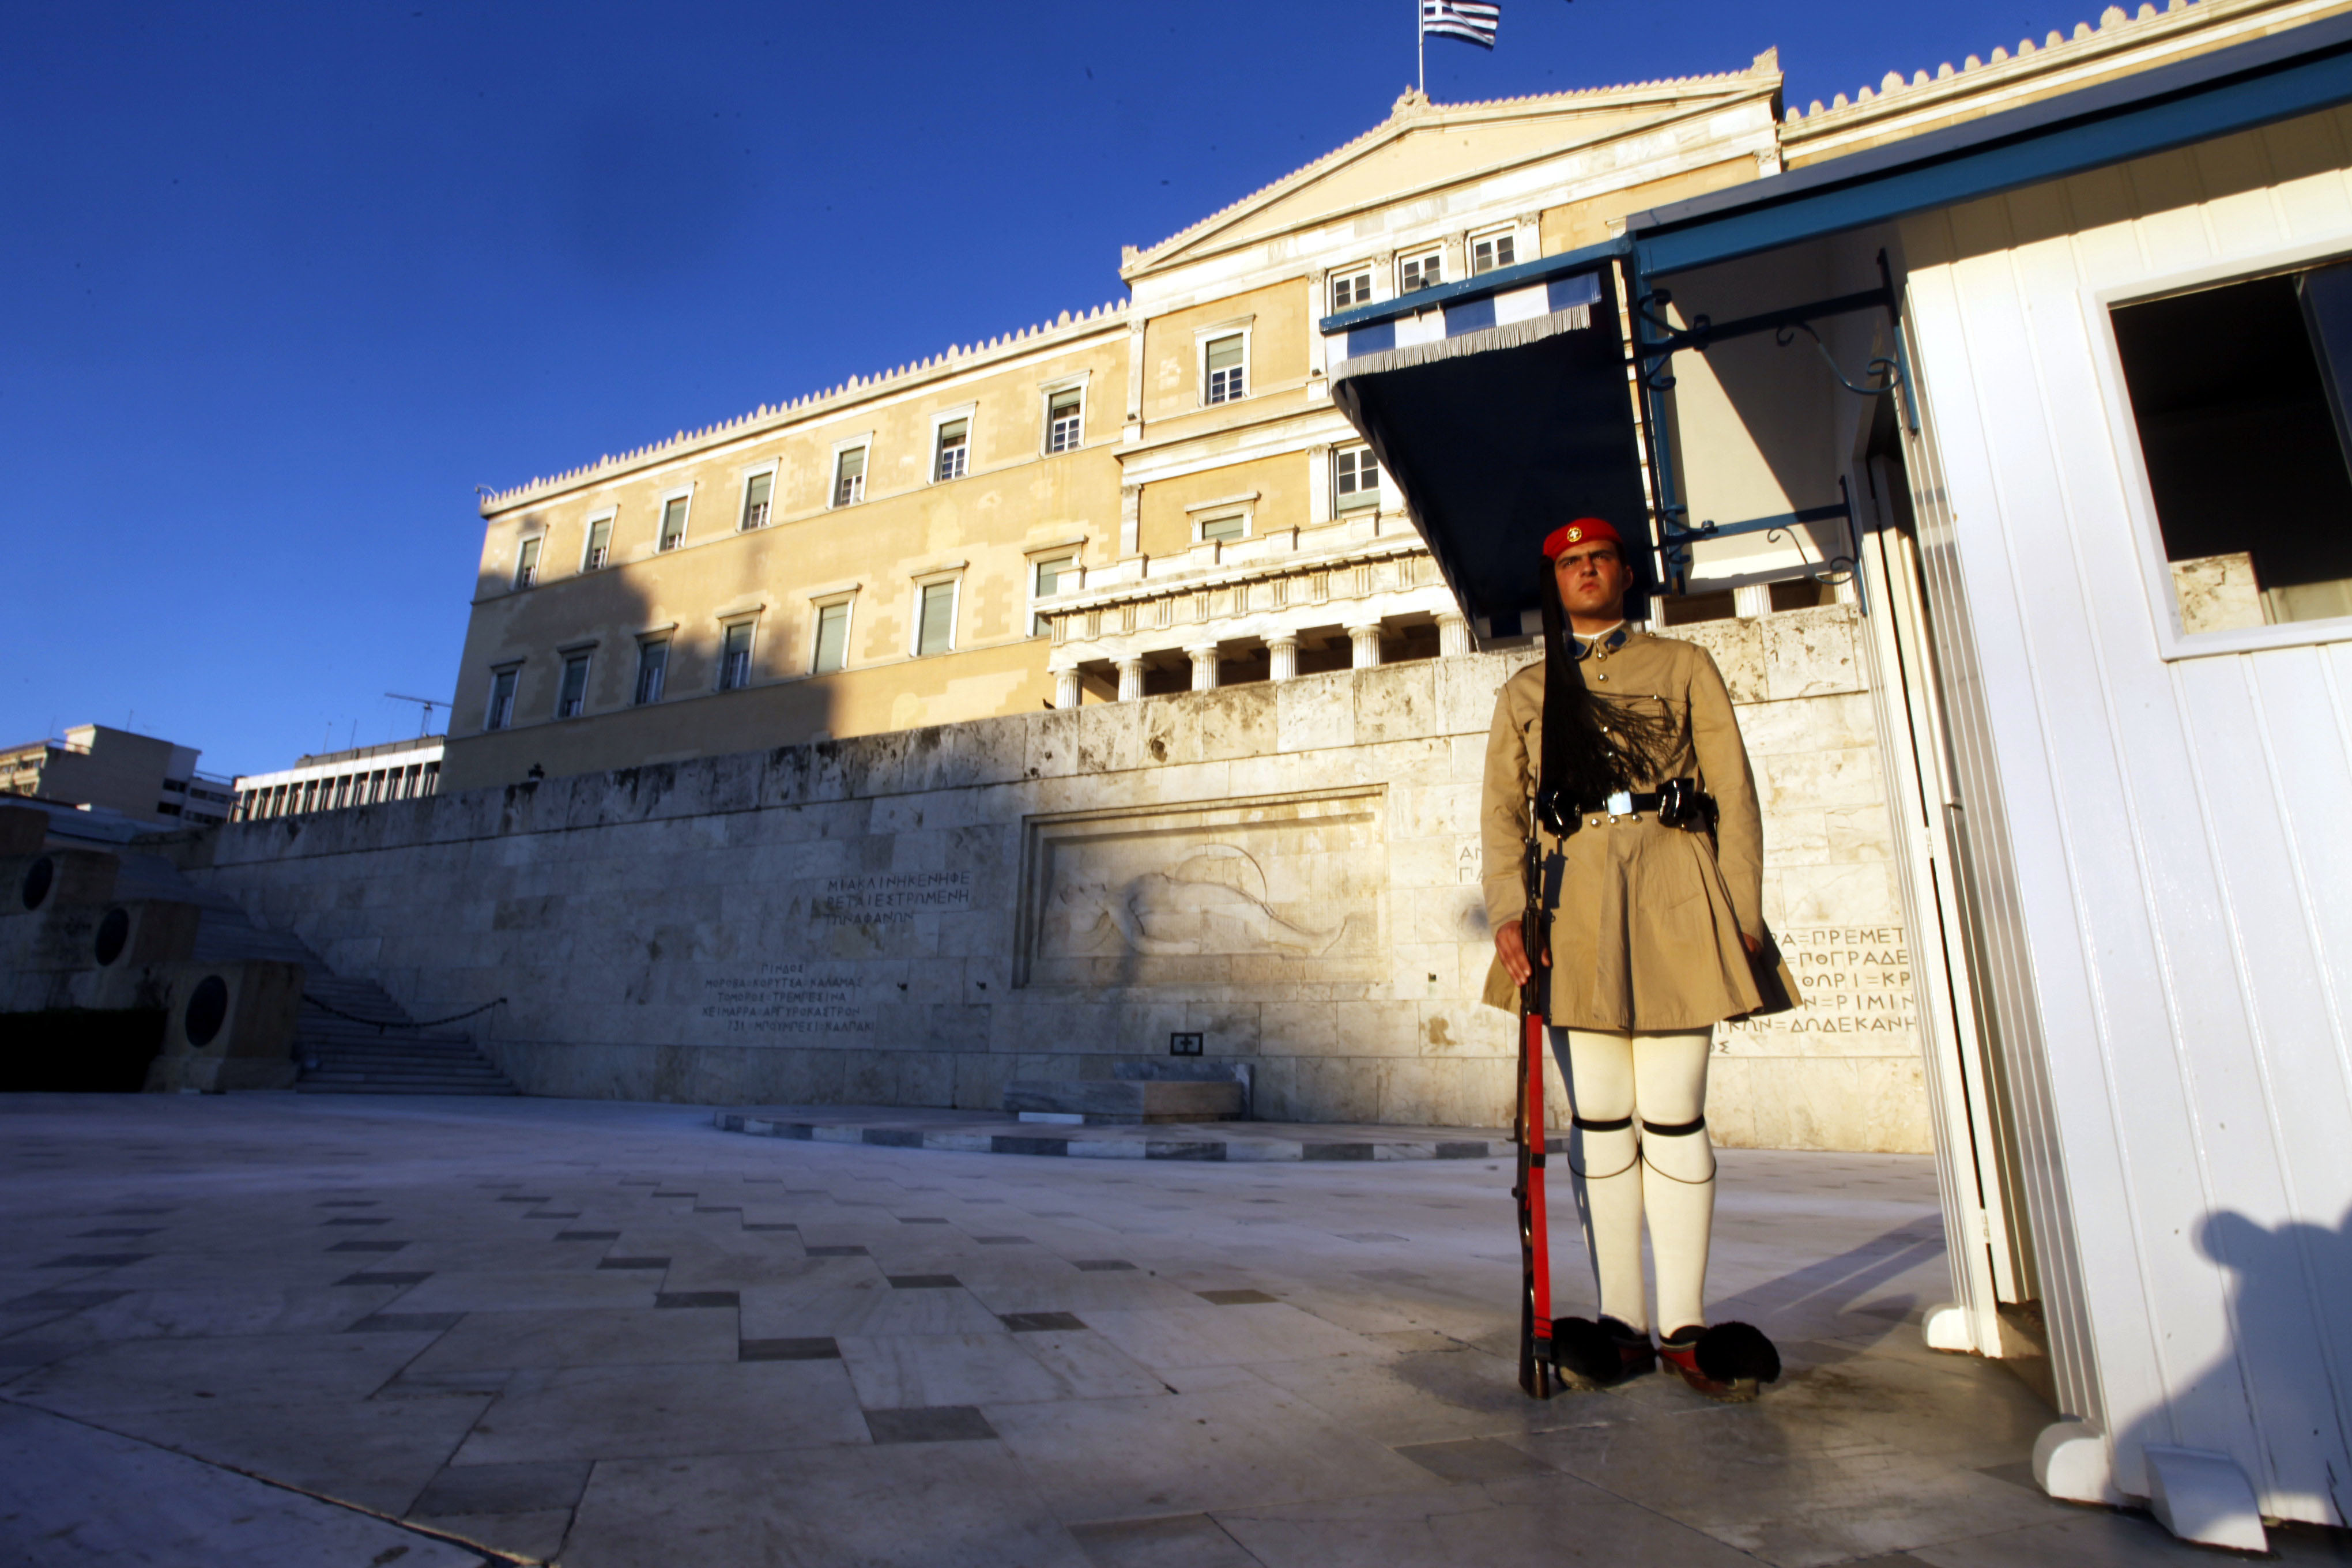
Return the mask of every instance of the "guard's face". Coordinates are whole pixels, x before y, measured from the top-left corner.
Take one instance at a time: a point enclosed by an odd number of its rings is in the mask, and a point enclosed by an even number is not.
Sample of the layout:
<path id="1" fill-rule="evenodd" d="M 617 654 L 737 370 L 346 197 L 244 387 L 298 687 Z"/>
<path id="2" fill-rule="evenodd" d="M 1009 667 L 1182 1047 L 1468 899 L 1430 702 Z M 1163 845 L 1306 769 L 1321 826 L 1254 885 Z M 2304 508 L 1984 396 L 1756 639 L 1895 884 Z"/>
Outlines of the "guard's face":
<path id="1" fill-rule="evenodd" d="M 1632 574 L 1613 542 L 1598 541 L 1568 546 L 1555 560 L 1554 567 L 1561 605 L 1570 616 L 1617 616 L 1632 582 Z"/>

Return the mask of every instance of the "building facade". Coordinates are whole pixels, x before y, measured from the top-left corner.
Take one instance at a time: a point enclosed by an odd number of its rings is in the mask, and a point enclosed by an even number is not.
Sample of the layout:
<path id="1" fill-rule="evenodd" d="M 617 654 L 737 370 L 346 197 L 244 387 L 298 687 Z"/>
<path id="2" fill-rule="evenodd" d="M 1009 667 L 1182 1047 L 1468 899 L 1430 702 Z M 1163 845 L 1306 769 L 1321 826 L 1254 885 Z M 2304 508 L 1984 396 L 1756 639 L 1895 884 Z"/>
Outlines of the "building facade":
<path id="1" fill-rule="evenodd" d="M 200 750 L 107 726 L 89 724 L 65 730 L 62 739 L 47 739 L 0 751 L 0 794 L 115 811 L 133 819 L 161 825 L 215 826 L 230 819 L 234 800 L 233 782 L 198 771 Z"/>
<path id="2" fill-rule="evenodd" d="M 878 732 L 1508 646 L 1521 628 L 1467 626 L 1392 487 L 1330 401 L 1317 320 L 1334 310 L 1435 287 L 1607 236 L 1631 211 L 1754 179 L 1779 168 L 1776 57 L 1739 72 L 1475 105 L 1438 105 L 1410 92 L 1366 135 L 1189 229 L 1123 258 L 1129 300 L 971 346 L 485 499 L 485 540 L 450 731 L 446 779 L 457 788 Z M 1802 571 L 1786 552 L 1759 581 Z"/>

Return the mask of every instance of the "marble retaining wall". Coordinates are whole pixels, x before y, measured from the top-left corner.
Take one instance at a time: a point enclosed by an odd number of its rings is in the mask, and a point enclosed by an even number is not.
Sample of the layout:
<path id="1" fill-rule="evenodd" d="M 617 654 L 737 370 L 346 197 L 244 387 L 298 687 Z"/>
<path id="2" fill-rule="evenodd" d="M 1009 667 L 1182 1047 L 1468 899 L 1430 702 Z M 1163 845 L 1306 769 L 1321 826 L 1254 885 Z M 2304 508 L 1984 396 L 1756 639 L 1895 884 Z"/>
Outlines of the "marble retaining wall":
<path id="1" fill-rule="evenodd" d="M 1468 656 L 467 792 L 222 829 L 198 878 L 237 897 L 259 925 L 295 930 L 340 973 L 373 978 L 425 1018 L 508 997 L 480 1037 L 499 1064 L 530 1093 L 730 1103 L 870 1103 L 993 1109 L 1010 1078 L 1108 1077 L 1120 1058 L 1165 1057 L 1173 1034 L 1200 1034 L 1206 1056 L 1250 1058 L 1258 1116 L 1276 1120 L 1498 1126 L 1510 1116 L 1512 1020 L 1476 1002 L 1492 946 L 1480 905 L 1476 800 L 1493 695 L 1523 653 Z M 1715 652 L 1732 687 L 1766 798 L 1769 915 L 1792 954 L 1809 1005 L 1791 1017 L 1721 1032 L 1709 1115 L 1722 1142 L 1751 1146 L 1925 1152 L 1929 1139 L 1882 778 L 1846 605 L 1680 629 Z"/>

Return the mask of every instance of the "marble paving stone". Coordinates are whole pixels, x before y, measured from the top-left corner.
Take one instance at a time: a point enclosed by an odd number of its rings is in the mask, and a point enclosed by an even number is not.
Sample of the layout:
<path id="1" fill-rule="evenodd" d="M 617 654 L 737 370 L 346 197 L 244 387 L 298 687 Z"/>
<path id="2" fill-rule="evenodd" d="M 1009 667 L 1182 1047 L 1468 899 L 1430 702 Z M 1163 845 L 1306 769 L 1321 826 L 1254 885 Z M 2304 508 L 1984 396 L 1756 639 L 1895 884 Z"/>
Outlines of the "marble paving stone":
<path id="1" fill-rule="evenodd" d="M 364 1398 L 433 1341 L 434 1332 L 350 1334 L 309 1332 L 251 1336 L 128 1340 L 99 1346 L 19 1383 L 14 1396 L 64 1414 L 96 1419 L 131 1411 L 281 1401 L 290 1386 L 327 1398 Z"/>
<path id="2" fill-rule="evenodd" d="M 1044 1503 L 1029 1478 L 992 1442 L 960 1442 L 773 1454 L 738 1454 L 667 1461 L 622 1460 L 599 1466 L 580 1505 L 563 1558 L 565 1568 L 639 1568 L 678 1562 L 677 1542 L 691 1542 L 694 1560 L 711 1564 L 760 1563 L 783 1568 L 1088 1568 L 1088 1560 Z"/>
<path id="3" fill-rule="evenodd" d="M 1628 1507 L 1663 1531 L 1651 1561 L 1715 1563 L 1751 1527 L 1764 1562 L 1999 1560 L 2002 1535 L 2030 1565 L 2044 1531 L 2085 1518 L 2016 1482 L 2045 1411 L 2006 1370 L 1919 1345 L 1917 1314 L 1949 1293 L 1931 1165 L 1920 1158 L 1724 1152 L 1712 1282 L 1718 1313 L 1760 1322 L 1783 1346 L 1790 1374 L 1756 1406 L 1728 1412 L 1658 1376 L 1600 1395 L 1527 1402 L 1511 1380 L 1517 1267 L 1504 1161 L 1193 1163 L 1025 1159 L 727 1135 L 694 1105 L 247 1096 L 0 1100 L 0 1347 L 69 1344 L 71 1354 L 0 1371 L 10 1397 L 125 1405 L 94 1418 L 321 1492 L 439 1521 L 484 1546 L 545 1554 L 567 1514 L 528 1495 L 426 1498 L 446 1476 L 512 1465 L 597 1466 L 581 1505 L 585 1524 L 604 1480 L 634 1467 L 644 1485 L 603 1544 L 575 1531 L 564 1562 L 795 1561 L 774 1531 L 818 1543 L 796 1560 L 857 1562 L 828 1510 L 896 1464 L 887 1551 L 954 1562 L 955 1493 L 923 1487 L 986 1454 L 1005 1476 L 988 1506 L 1076 1521 L 1098 1561 L 1181 1563 L 1246 1529 L 1269 1562 L 1345 1562 L 1370 1538 L 1397 1562 L 1511 1563 L 1521 1540 L 1551 1528 L 1560 1560 L 1642 1560 Z M 146 1262 L 80 1273 L 35 1266 L 98 1244 L 108 1207 L 175 1207 Z M 973 1407 L 1001 1438 L 875 1445 L 859 1394 L 887 1410 Z M 394 1216 L 413 1245 L 394 1257 L 329 1256 L 319 1221 L 343 1213 Z M 688 1476 L 716 1463 L 757 1479 L 698 1514 Z M 367 1316 L 465 1314 L 443 1334 L 340 1331 Z M 990 1562 L 1083 1561 L 1050 1529 L 986 1554 Z M 1554 1289 L 1564 1311 L 1590 1309 L 1580 1258 L 1563 1242 Z M 733 1290 L 740 1309 L 656 1310 L 656 1294 Z M 579 1221 L 530 1221 L 497 1194 L 544 1198 Z M 1510 1455 L 1577 1472 L 1486 1480 Z M 892 1289 L 887 1275 L 953 1274 L 961 1289 Z M 1682 1519 L 1696 1470 L 1728 1501 Z M 402 1360 L 353 1370 L 327 1354 L 398 1348 Z M 131 1142 L 173 1148 L 169 1174 L 139 1165 Z M 667 1260 L 659 1269 L 598 1269 L 604 1257 Z M 53 1141 L 54 1162 L 22 1157 L 34 1135 Z M 566 1225 L 609 1234 L 593 1242 L 555 1240 Z M 1553 1521 L 1564 1495 L 1593 1528 Z M 1015 1327 L 1066 1313 L 1086 1328 Z M 195 1382 L 170 1348 L 198 1346 Z M 330 1317 L 273 1316 L 299 1300 Z M 857 1253 L 811 1258 L 803 1241 Z"/>
<path id="4" fill-rule="evenodd" d="M 1467 1438 L 1397 1447 L 1397 1453 L 1447 1480 L 1478 1482 L 1507 1480 L 1531 1475 L 1557 1474 L 1522 1449 L 1488 1438 Z"/>
<path id="5" fill-rule="evenodd" d="M 740 1363 L 571 1368 L 546 1374 L 526 1388 L 510 1384 L 451 1461 L 459 1465 L 656 1457 L 806 1447 L 868 1440 L 849 1377 L 835 1362 L 763 1362 Z"/>
<path id="6" fill-rule="evenodd" d="M 841 1354 L 836 1340 L 825 1337 L 811 1337 L 738 1341 L 736 1360 L 746 1361 L 835 1360 Z"/>
<path id="7" fill-rule="evenodd" d="M 1914 1548 L 1903 1561 L 1943 1568 L 2201 1568 L 2230 1561 L 2234 1554 L 2182 1542 L 2145 1516 L 2076 1508 L 2063 1517 L 2036 1525 Z M 2352 1545 L 2338 1532 L 2284 1531 L 2273 1527 L 2268 1533 L 2273 1557 L 2287 1563 L 2339 1563 L 2352 1557 Z"/>
<path id="8" fill-rule="evenodd" d="M 1551 1568 L 1565 1562 L 1598 1568 L 1735 1568 L 1754 1560 L 1686 1527 L 1567 1477 L 1551 1476 L 1455 1487 L 1441 1497 L 1369 1496 L 1276 1507 L 1216 1510 L 1213 1518 L 1265 1568 Z"/>
<path id="9" fill-rule="evenodd" d="M 1008 1330 L 1014 1332 L 1031 1332 L 1057 1330 L 1083 1330 L 1087 1326 L 1074 1313 L 1064 1311 L 1044 1311 L 1000 1313 L 999 1317 Z"/>
<path id="10" fill-rule="evenodd" d="M 867 1409 L 1041 1402 L 1164 1393 L 1162 1383 L 1096 1335 L 1080 1331 L 1016 1335 L 1007 1332 L 942 1335 L 843 1336 L 838 1342 L 862 1405 Z"/>
<path id="11" fill-rule="evenodd" d="M 804 1281 L 783 1287 L 754 1287 L 741 1292 L 740 1323 L 744 1338 L 898 1334 L 981 1333 L 1003 1331 L 995 1316 L 970 1293 L 961 1289 L 896 1290 L 871 1275 L 843 1284 Z"/>
<path id="12" fill-rule="evenodd" d="M 8 1562 L 22 1568 L 183 1568 L 194 1563 L 235 1563 L 241 1568 L 320 1568 L 323 1565 L 401 1563 L 401 1568 L 474 1568 L 479 1555 L 362 1512 L 278 1487 L 136 1440 L 22 1407 L 0 1405 L 0 1539 Z"/>
<path id="13" fill-rule="evenodd" d="M 868 1409 L 865 1414 L 875 1445 L 990 1441 L 997 1436 L 979 1409 L 967 1405 L 942 1405 L 913 1408 Z"/>
<path id="14" fill-rule="evenodd" d="M 739 1292 L 732 1290 L 666 1290 L 656 1294 L 654 1304 L 657 1310 L 691 1310 L 736 1309 L 740 1303 Z"/>
<path id="15" fill-rule="evenodd" d="M 573 1514 L 567 1509 L 499 1514 L 444 1515 L 413 1512 L 407 1517 L 410 1523 L 531 1563 L 550 1562 L 556 1558 L 570 1530 Z"/>
<path id="16" fill-rule="evenodd" d="M 1251 1364 L 1353 1354 L 1373 1363 L 1384 1358 L 1379 1349 L 1369 1342 L 1284 1303 L 1099 1311 L 1088 1313 L 1089 1325 L 1146 1366 L 1160 1370 L 1213 1364 Z"/>
<path id="17" fill-rule="evenodd" d="M 415 1500 L 412 1510 L 420 1514 L 505 1514 L 573 1508 L 588 1481 L 591 1467 L 586 1462 L 558 1462 L 525 1464 L 453 1466 L 439 1472 Z"/>
<path id="18" fill-rule="evenodd" d="M 456 1326 L 463 1320 L 463 1313 L 378 1312 L 364 1317 L 346 1328 L 345 1332 L 441 1332 Z"/>
<path id="19" fill-rule="evenodd" d="M 460 1444 L 489 1401 L 483 1396 L 451 1394 L 436 1397 L 397 1400 L 223 1402 L 111 1412 L 101 1418 L 105 1428 L 202 1459 L 395 1518 L 400 1516 Z"/>
<path id="20" fill-rule="evenodd" d="M 619 1310 L 652 1307 L 660 1277 L 657 1272 L 642 1270 L 604 1272 L 566 1270 L 499 1273 L 440 1271 L 402 1298 L 403 1310 L 488 1312 L 602 1308 Z"/>
<path id="21" fill-rule="evenodd" d="M 1437 1489 L 1447 1483 L 1263 1384 L 1149 1397 L 983 1407 L 1007 1447 L 1038 1483 L 1058 1517 L 1070 1522 Z"/>
<path id="22" fill-rule="evenodd" d="M 650 1364 L 732 1361 L 736 1354 L 736 1325 L 731 1318 L 721 1312 L 655 1312 L 648 1310 L 581 1310 L 474 1312 L 415 1359 L 403 1373 L 408 1378 L 422 1373 L 537 1367 Z"/>
<path id="23" fill-rule="evenodd" d="M 1454 1344 L 1444 1349 L 1389 1352 L 1372 1359 L 1308 1360 L 1259 1363 L 1252 1369 L 1258 1377 L 1307 1403 L 1352 1430 L 1393 1447 L 1570 1426 L 1605 1413 L 1593 1407 L 1594 1399 L 1621 1396 L 1559 1397 L 1542 1405 L 1530 1402 L 1517 1385 L 1515 1359 Z"/>
<path id="24" fill-rule="evenodd" d="M 1513 1439 L 1545 1462 L 1781 1567 L 1807 1568 L 2047 1520 L 2049 1500 L 1936 1458 L 1908 1454 L 1850 1428 L 1775 1410 L 1769 1395 L 1753 1405 L 1706 1407 L 1669 1422 L 1575 1428 Z"/>
<path id="25" fill-rule="evenodd" d="M 252 1334 L 339 1329 L 393 1300 L 400 1289 L 396 1283 L 372 1279 L 373 1290 L 331 1285 L 226 1285 L 207 1289 L 180 1288 L 131 1292 L 81 1314 L 78 1326 L 93 1340 Z"/>
<path id="26" fill-rule="evenodd" d="M 1072 1526 L 1070 1531 L 1095 1568 L 1262 1568 L 1262 1564 L 1209 1516 L 1198 1513 L 1131 1520 L 1108 1521 Z"/>

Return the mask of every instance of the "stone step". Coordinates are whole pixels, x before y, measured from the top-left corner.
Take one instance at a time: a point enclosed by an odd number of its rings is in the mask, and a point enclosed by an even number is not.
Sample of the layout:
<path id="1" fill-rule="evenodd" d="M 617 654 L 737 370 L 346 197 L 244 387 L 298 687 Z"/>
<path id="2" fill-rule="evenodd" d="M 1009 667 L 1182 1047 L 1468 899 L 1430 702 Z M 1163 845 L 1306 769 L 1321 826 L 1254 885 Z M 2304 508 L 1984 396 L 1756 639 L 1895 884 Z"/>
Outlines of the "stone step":
<path id="1" fill-rule="evenodd" d="M 1238 1119 L 1244 1112 L 1244 1089 L 1237 1081 L 1162 1081 L 1108 1079 L 1013 1080 L 1006 1085 L 1002 1104 L 1007 1112 L 1083 1117 L 1086 1123 L 1122 1123 L 1189 1122 Z"/>

